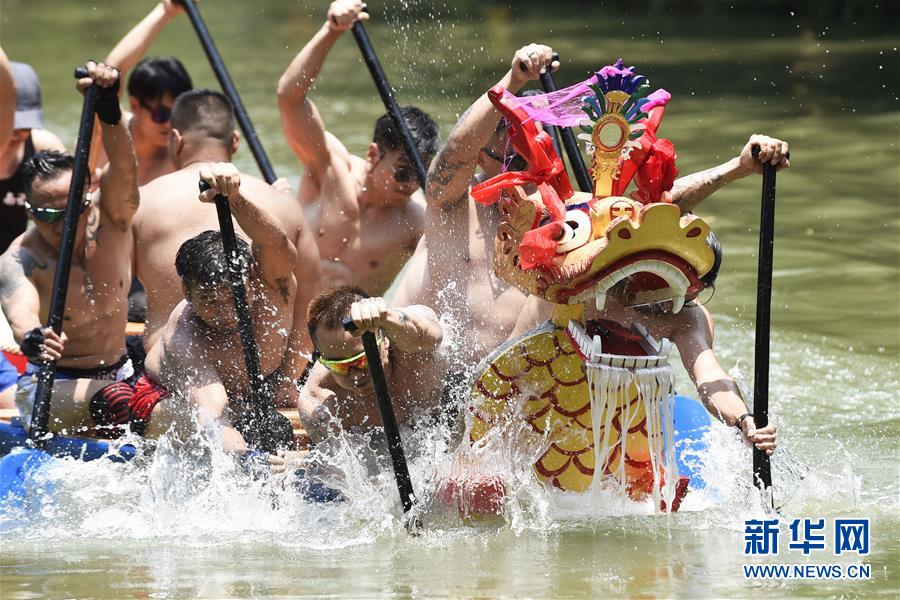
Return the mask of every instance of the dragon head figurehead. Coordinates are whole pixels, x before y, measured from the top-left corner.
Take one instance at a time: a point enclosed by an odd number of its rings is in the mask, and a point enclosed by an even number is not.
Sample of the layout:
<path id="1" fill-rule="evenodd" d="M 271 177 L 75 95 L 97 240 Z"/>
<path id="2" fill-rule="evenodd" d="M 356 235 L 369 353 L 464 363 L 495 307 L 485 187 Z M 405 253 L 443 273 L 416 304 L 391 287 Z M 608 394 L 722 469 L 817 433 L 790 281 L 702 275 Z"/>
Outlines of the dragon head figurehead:
<path id="1" fill-rule="evenodd" d="M 705 286 L 701 279 L 714 268 L 715 256 L 707 241 L 709 226 L 694 215 L 682 215 L 671 199 L 671 191 L 677 172 L 672 142 L 655 136 L 670 95 L 662 89 L 651 93 L 648 81 L 619 62 L 603 68 L 586 82 L 548 95 L 517 98 L 498 85 L 489 92 L 490 99 L 507 120 L 511 144 L 528 163 L 525 171 L 508 171 L 473 188 L 472 197 L 484 204 L 500 203 L 501 221 L 495 241 L 494 265 L 497 275 L 529 294 L 535 294 L 555 304 L 583 304 L 593 299 L 602 310 L 608 290 L 626 278 L 637 302 L 671 299 L 676 312 Z M 579 127 L 592 160 L 591 170 L 593 193 L 574 192 L 548 133 L 538 128 L 537 121 Z M 623 194 L 633 179 L 638 188 L 627 197 Z M 573 105 L 580 113 L 573 122 Z M 538 191 L 528 195 L 529 187 Z"/>

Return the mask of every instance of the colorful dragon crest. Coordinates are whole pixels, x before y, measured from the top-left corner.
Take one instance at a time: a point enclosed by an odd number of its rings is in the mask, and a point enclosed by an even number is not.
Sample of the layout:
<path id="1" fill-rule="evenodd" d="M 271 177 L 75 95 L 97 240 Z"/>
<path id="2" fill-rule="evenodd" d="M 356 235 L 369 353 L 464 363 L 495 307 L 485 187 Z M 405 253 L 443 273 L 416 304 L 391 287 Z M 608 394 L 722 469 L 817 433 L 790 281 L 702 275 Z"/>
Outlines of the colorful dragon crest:
<path id="1" fill-rule="evenodd" d="M 671 507 L 677 480 L 671 438 L 673 383 L 667 355 L 670 344 L 604 319 L 584 320 L 585 303 L 593 303 L 601 312 L 612 287 L 627 278 L 639 301 L 672 299 L 672 310 L 678 313 L 689 296 L 703 288 L 702 277 L 714 267 L 714 253 L 706 242 L 710 227 L 696 216 L 684 215 L 672 204 L 670 191 L 677 173 L 673 144 L 655 135 L 670 95 L 661 89 L 651 94 L 647 80 L 619 62 L 598 71 L 592 79 L 548 95 L 517 98 L 498 85 L 489 92 L 490 99 L 507 120 L 511 144 L 527 162 L 526 171 L 506 172 L 472 189 L 473 198 L 486 205 L 498 203 L 502 218 L 494 244 L 494 265 L 497 275 L 527 293 L 542 297 L 555 305 L 552 320 L 496 350 L 481 365 L 473 388 L 471 441 L 476 444 L 489 430 L 512 418 L 524 419 L 534 432 L 544 437 L 546 450 L 533 466 L 538 478 L 562 490 L 580 492 L 607 481 L 616 482 L 636 498 L 651 494 Z M 579 127 L 592 161 L 593 193 L 574 192 L 550 137 L 536 122 Z M 633 179 L 638 188 L 627 198 L 624 193 Z M 527 195 L 526 185 L 537 186 L 537 193 Z"/>

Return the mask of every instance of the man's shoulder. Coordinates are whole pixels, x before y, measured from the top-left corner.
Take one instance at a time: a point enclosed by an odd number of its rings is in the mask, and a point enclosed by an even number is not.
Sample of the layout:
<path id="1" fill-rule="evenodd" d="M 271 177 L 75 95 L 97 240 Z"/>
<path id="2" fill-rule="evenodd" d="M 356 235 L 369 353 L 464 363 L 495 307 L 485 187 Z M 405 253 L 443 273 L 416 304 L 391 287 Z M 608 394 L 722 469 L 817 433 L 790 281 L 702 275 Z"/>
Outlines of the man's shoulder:
<path id="1" fill-rule="evenodd" d="M 54 264 L 53 256 L 46 255 L 28 244 L 24 239 L 27 233 L 18 237 L 13 243 L 0 257 L 0 281 L 7 285 L 24 277 L 34 283 L 35 276 L 42 273 L 52 273 L 49 268 Z"/>
<path id="2" fill-rule="evenodd" d="M 65 152 L 66 147 L 57 135 L 48 130 L 42 129 L 33 129 L 31 132 L 31 138 L 36 152 L 47 150 L 55 150 Z"/>
<path id="3" fill-rule="evenodd" d="M 22 263 L 24 265 L 28 263 L 43 263 L 53 259 L 54 255 L 49 254 L 43 251 L 36 238 L 36 231 L 32 228 L 18 236 L 10 245 L 0 258 L 0 260 L 10 260 Z"/>
<path id="4" fill-rule="evenodd" d="M 683 344 L 692 340 L 708 339 L 713 329 L 712 317 L 708 310 L 702 305 L 687 304 L 678 314 L 670 316 L 667 320 L 667 330 L 664 334 L 678 344 Z"/>
<path id="5" fill-rule="evenodd" d="M 182 299 L 173 309 L 169 316 L 165 329 L 163 337 L 167 348 L 171 349 L 173 347 L 182 348 L 186 345 L 193 344 L 198 337 L 200 332 L 193 318 L 193 313 L 187 300 Z"/>
<path id="6" fill-rule="evenodd" d="M 132 223 L 157 222 L 168 217 L 181 217 L 178 213 L 173 212 L 172 208 L 182 205 L 191 198 L 197 198 L 199 194 L 198 180 L 192 174 L 176 171 L 155 178 L 141 186 L 139 192 L 141 201 Z"/>

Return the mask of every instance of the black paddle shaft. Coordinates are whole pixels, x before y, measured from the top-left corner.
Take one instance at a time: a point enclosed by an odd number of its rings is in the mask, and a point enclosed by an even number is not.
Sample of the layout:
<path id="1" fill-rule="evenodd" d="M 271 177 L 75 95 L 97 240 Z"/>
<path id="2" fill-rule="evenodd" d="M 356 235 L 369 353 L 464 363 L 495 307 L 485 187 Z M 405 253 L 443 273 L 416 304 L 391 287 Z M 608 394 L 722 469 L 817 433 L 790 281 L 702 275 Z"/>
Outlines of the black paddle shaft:
<path id="1" fill-rule="evenodd" d="M 771 298 L 774 242 L 774 227 L 776 180 L 776 168 L 767 161 L 763 166 L 758 269 L 758 282 L 756 312 L 754 390 L 754 420 L 757 428 L 765 428 L 768 424 L 770 333 Z M 772 486 L 769 456 L 764 452 L 753 447 L 753 471 L 755 484 L 763 490 Z M 759 159 L 760 146 L 753 146 L 752 151 L 753 159 Z"/>
<path id="2" fill-rule="evenodd" d="M 382 66 L 375 52 L 365 28 L 359 20 L 352 25 L 352 32 L 384 104 L 394 124 L 399 130 L 405 150 L 416 171 L 418 181 L 424 192 L 426 183 L 427 169 L 417 150 L 409 128 L 404 119 Z"/>
<path id="3" fill-rule="evenodd" d="M 577 181 L 579 187 L 582 192 L 593 192 L 593 187 L 592 181 L 579 148 L 575 137 L 571 129 L 567 127 L 559 127 L 559 131 L 568 159 Z M 540 79 L 543 90 L 547 93 L 554 92 L 558 90 L 549 66 L 544 73 L 540 75 Z M 558 53 L 554 53 L 551 62 L 560 60 Z"/>
<path id="4" fill-rule="evenodd" d="M 593 192 L 593 186 L 575 137 L 570 128 L 558 127 L 548 124 L 542 125 L 554 141 L 554 145 L 559 153 L 559 143 L 558 136 L 562 138 L 562 143 L 577 181 L 579 188 L 582 192 Z M 549 65 L 544 73 L 540 75 L 540 80 L 545 93 L 556 92 L 557 88 Z M 550 63 L 559 61 L 559 53 L 554 52 Z M 527 71 L 527 66 L 520 62 L 520 71 Z"/>
<path id="5" fill-rule="evenodd" d="M 64 226 L 59 249 L 47 324 L 55 333 L 60 334 L 62 329 L 74 244 L 83 203 L 85 182 L 88 176 L 88 160 L 94 123 L 94 116 L 98 90 L 95 83 L 85 90 L 75 152 L 75 158 L 64 217 Z M 29 437 L 33 445 L 40 448 L 44 447 L 48 431 L 52 390 L 54 385 L 56 369 L 56 361 L 50 361 L 42 364 L 38 374 Z M 75 69 L 75 77 L 78 79 L 89 76 L 84 68 Z"/>
<path id="6" fill-rule="evenodd" d="M 237 242 L 228 199 L 222 195 L 216 195 L 215 202 L 227 265 L 233 300 L 238 322 L 238 327 L 251 394 L 253 419 L 252 429 L 255 433 L 257 445 L 265 437 L 263 429 L 268 421 L 267 416 L 275 411 L 275 407 L 268 395 L 264 393 L 263 378 L 261 374 L 258 349 L 255 338 L 250 309 L 237 250 Z M 210 187 L 205 181 L 200 181 L 200 192 L 207 191 Z"/>
<path id="7" fill-rule="evenodd" d="M 376 337 L 373 332 L 367 331 L 361 335 L 370 375 L 372 379 L 383 424 L 386 439 L 404 512 L 405 514 L 412 508 L 415 501 L 415 496 L 401 439 L 387 384 Z M 350 318 L 343 320 L 344 329 L 350 332 L 357 330 L 357 326 Z"/>
<path id="8" fill-rule="evenodd" d="M 194 1 L 195 0 L 176 0 L 184 6 L 212 68 L 224 92 L 232 104 L 236 118 L 258 166 L 266 182 L 272 184 L 277 178 L 271 163 L 260 142 L 243 103 Z"/>

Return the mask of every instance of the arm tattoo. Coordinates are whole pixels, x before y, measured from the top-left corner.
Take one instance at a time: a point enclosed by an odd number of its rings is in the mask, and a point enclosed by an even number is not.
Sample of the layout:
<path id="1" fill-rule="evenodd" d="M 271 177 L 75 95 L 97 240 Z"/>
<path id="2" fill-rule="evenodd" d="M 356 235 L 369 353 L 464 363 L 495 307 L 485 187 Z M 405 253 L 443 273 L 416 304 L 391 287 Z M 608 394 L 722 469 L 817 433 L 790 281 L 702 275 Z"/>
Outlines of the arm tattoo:
<path id="1" fill-rule="evenodd" d="M 42 262 L 21 249 L 14 253 L 6 255 L 0 258 L 0 298 L 6 298 L 15 292 L 26 278 L 30 278 L 32 274 L 35 270 L 45 270 L 48 266 L 46 262 Z"/>
<path id="2" fill-rule="evenodd" d="M 683 177 L 675 181 L 672 190 L 673 203 L 679 206 L 682 214 L 690 212 L 707 197 L 729 182 L 721 165 Z"/>
<path id="3" fill-rule="evenodd" d="M 87 242 L 94 242 L 98 239 L 100 227 L 96 226 L 99 220 L 99 210 L 94 210 L 92 206 L 87 220 L 86 232 Z"/>
<path id="4" fill-rule="evenodd" d="M 435 185 L 442 187 L 446 186 L 458 172 L 463 167 L 470 163 L 467 161 L 447 161 L 442 153 L 438 157 L 431 172 L 428 177 L 428 189 L 433 189 Z"/>

